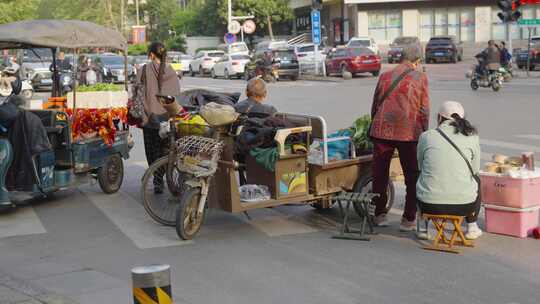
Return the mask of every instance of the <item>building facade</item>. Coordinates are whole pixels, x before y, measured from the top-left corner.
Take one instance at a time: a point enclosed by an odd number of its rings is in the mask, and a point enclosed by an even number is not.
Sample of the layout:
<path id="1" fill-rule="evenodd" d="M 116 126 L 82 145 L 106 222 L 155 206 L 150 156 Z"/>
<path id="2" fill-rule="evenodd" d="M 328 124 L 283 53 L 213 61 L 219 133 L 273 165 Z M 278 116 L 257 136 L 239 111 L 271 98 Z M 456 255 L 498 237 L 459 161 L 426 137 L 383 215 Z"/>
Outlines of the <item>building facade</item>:
<path id="1" fill-rule="evenodd" d="M 340 41 L 336 37 L 344 36 L 345 43 L 351 36 L 371 36 L 378 43 L 383 45 L 391 43 L 397 36 L 418 36 L 422 42 L 426 42 L 434 35 L 454 35 L 461 41 L 465 43 L 483 43 L 491 39 L 500 40 L 507 40 L 507 26 L 501 22 L 497 15 L 500 11 L 494 0 L 341 0 L 341 1 L 324 1 L 323 15 L 326 27 L 329 28 L 328 35 L 330 44 Z M 522 19 L 540 19 L 540 5 L 530 5 L 522 7 Z M 309 14 L 311 1 L 293 0 L 291 4 L 299 16 Z M 527 39 L 528 29 L 512 25 L 509 29 L 513 40 Z M 336 25 L 343 19 L 342 27 Z M 537 34 L 534 29 L 532 35 Z"/>

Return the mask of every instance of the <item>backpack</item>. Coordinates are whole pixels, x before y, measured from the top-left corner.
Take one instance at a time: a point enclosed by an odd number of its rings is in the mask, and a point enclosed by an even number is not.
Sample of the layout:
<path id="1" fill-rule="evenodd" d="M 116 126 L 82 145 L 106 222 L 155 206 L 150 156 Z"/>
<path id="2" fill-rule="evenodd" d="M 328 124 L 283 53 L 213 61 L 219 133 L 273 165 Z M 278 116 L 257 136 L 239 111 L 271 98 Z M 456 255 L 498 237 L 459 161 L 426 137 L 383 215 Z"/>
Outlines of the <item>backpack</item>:
<path id="1" fill-rule="evenodd" d="M 144 65 L 141 70 L 141 81 L 136 83 L 133 87 L 133 94 L 131 99 L 128 103 L 128 122 L 130 125 L 137 126 L 142 124 L 146 119 L 146 114 L 144 106 L 144 102 L 146 97 L 146 65 Z"/>

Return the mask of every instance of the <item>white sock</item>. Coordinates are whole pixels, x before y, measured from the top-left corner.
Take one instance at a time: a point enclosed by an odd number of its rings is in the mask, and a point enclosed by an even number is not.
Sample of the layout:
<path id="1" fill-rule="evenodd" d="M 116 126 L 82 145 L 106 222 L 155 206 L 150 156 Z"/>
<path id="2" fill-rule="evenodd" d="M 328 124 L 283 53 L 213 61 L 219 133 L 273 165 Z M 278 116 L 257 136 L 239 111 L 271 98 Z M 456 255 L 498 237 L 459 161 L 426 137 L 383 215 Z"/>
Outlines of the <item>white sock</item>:
<path id="1" fill-rule="evenodd" d="M 468 223 L 467 226 L 468 231 L 475 230 L 479 230 L 479 228 L 476 222 L 472 222 L 474 223 Z"/>

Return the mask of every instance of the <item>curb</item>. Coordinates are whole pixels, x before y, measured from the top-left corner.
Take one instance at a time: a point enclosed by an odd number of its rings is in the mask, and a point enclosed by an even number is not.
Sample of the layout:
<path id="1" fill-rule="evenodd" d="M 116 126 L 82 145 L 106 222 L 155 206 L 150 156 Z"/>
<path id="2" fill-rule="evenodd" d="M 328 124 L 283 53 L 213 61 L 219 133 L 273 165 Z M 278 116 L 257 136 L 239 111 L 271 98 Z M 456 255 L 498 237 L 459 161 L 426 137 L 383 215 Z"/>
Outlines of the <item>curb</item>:
<path id="1" fill-rule="evenodd" d="M 307 76 L 300 76 L 299 79 L 301 80 L 310 81 L 329 82 L 339 83 L 343 82 L 343 79 L 338 78 L 334 77 L 325 77 Z"/>

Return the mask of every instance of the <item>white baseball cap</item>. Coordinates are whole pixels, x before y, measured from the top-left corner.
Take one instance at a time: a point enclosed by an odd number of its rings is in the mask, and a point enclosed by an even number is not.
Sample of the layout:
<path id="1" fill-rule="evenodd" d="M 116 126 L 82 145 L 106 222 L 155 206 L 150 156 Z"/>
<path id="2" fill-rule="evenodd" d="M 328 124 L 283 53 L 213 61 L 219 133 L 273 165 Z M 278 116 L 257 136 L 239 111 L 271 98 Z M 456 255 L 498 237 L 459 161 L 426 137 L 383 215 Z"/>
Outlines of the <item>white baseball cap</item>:
<path id="1" fill-rule="evenodd" d="M 457 114 L 460 118 L 464 118 L 465 114 L 465 112 L 463 107 L 460 102 L 450 101 L 446 101 L 440 106 L 438 114 L 442 117 L 448 119 L 453 119 L 452 116 L 453 114 Z"/>

